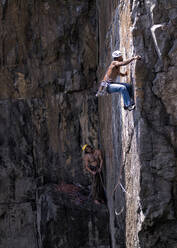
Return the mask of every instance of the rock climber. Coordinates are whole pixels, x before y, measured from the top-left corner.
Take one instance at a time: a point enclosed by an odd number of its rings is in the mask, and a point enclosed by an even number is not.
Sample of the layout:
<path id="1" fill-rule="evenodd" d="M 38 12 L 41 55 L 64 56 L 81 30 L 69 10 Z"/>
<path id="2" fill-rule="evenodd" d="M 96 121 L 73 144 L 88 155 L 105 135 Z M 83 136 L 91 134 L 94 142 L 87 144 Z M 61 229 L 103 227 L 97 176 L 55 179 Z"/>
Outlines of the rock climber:
<path id="1" fill-rule="evenodd" d="M 136 56 L 131 58 L 124 61 L 123 62 L 123 57 L 121 52 L 118 50 L 117 50 L 112 53 L 113 60 L 114 59 L 111 63 L 102 81 L 96 96 L 103 95 L 106 91 L 110 94 L 117 92 L 121 92 L 124 102 L 124 109 L 127 110 L 131 111 L 132 110 L 135 108 L 135 105 L 130 96 L 131 92 L 131 85 L 127 83 L 113 82 L 116 80 L 117 76 L 121 76 L 123 77 L 127 76 L 127 72 L 123 73 L 120 72 L 120 67 L 123 66 L 127 65 L 134 60 L 138 60 L 142 58 L 140 56 Z"/>
<path id="2" fill-rule="evenodd" d="M 103 183 L 102 178 L 101 172 L 103 163 L 102 154 L 101 156 L 101 151 L 97 149 L 95 149 L 89 145 L 87 144 L 85 144 L 82 148 L 82 149 L 85 153 L 84 156 L 84 161 L 85 167 L 88 172 L 93 175 L 92 186 L 92 196 L 94 200 L 95 203 L 98 204 L 103 203 L 104 195 Z"/>

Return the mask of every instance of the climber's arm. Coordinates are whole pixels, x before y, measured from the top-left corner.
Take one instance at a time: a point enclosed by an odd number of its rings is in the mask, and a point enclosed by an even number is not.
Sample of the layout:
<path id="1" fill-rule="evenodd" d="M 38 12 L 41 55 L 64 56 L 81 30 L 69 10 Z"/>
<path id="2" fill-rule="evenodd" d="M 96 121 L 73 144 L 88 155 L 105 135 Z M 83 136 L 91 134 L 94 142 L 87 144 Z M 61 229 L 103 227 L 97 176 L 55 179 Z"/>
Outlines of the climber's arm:
<path id="1" fill-rule="evenodd" d="M 140 56 L 136 56 L 134 57 L 133 57 L 124 61 L 121 62 L 117 61 L 116 62 L 116 66 L 123 66 L 127 65 L 133 61 L 134 60 L 138 60 L 142 58 Z"/>
<path id="2" fill-rule="evenodd" d="M 99 156 L 100 166 L 99 171 L 103 170 L 102 169 L 103 161 L 102 155 L 100 150 L 99 149 L 98 158 Z"/>

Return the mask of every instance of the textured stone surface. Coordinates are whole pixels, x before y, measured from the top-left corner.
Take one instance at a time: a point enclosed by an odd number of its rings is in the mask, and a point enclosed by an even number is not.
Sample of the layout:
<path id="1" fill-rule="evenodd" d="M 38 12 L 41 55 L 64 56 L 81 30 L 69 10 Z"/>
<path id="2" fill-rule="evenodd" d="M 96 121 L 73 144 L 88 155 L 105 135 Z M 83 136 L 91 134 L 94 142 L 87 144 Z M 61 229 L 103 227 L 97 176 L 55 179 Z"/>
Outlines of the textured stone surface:
<path id="1" fill-rule="evenodd" d="M 80 192 L 75 185 L 71 193 L 61 192 L 56 191 L 54 186 L 49 185 L 38 189 L 38 195 L 39 199 L 38 204 L 38 224 L 39 238 L 41 247 L 51 248 L 55 245 L 57 247 L 69 248 L 84 247 L 82 248 L 92 247 L 109 248 L 109 232 L 108 225 L 104 225 L 108 222 L 108 214 L 107 210 L 104 205 L 97 206 L 87 199 L 87 194 L 80 193 Z M 65 185 L 65 188 L 70 187 L 73 185 Z"/>
<path id="2" fill-rule="evenodd" d="M 67 1 L 2 0 L 0 4 L 0 31 L 1 35 L 0 46 L 0 234 L 0 248 L 47 248 L 54 247 L 109 248 L 108 215 L 104 207 L 99 209 L 91 203 L 79 204 L 59 192 L 51 185 L 62 182 L 79 184 L 86 187 L 90 184 L 90 178 L 83 169 L 80 147 L 83 143 L 88 142 L 96 146 L 100 143 L 104 156 L 106 168 L 104 168 L 108 201 L 110 233 L 112 248 L 159 248 L 163 247 L 176 248 L 177 244 L 176 208 L 177 204 L 177 174 L 176 167 L 177 133 L 176 129 L 177 95 L 176 85 L 177 71 L 177 5 L 176 0 L 152 1 L 127 0 Z M 126 58 L 138 53 L 143 59 L 127 66 L 128 76 L 125 80 L 133 85 L 136 108 L 135 112 L 126 112 L 122 107 L 122 99 L 119 94 L 99 98 L 99 104 L 94 96 L 97 86 L 95 82 L 101 80 L 111 60 L 111 52 L 116 49 L 121 49 Z M 122 168 L 121 184 L 126 188 L 126 194 L 117 183 Z"/>
<path id="3" fill-rule="evenodd" d="M 176 147 L 177 143 L 176 122 L 176 56 L 176 24 L 177 8 L 176 1 L 135 1 L 98 1 L 99 11 L 99 27 L 100 41 L 98 77 L 100 81 L 111 59 L 111 52 L 116 49 L 121 49 L 124 53 L 124 59 L 138 53 L 143 59 L 128 66 L 128 76 L 126 80 L 133 84 L 136 106 L 136 110 L 130 113 L 123 110 L 122 100 L 118 94 L 99 98 L 99 107 L 101 134 L 101 143 L 105 154 L 106 162 L 108 200 L 110 213 L 110 220 L 112 243 L 113 247 L 127 247 L 131 248 L 140 247 L 177 247 L 176 224 Z M 127 191 L 126 195 L 118 186 L 114 195 L 111 194 L 117 182 L 122 165 L 124 169 L 121 181 Z M 120 204 L 124 207 L 124 211 L 119 215 L 115 216 L 114 211 L 120 209 Z M 155 40 L 152 34 L 152 28 L 157 24 L 159 28 L 155 30 Z M 102 12 L 107 20 L 106 26 L 102 19 Z"/>
<path id="4" fill-rule="evenodd" d="M 68 223 L 73 219 L 66 220 L 66 216 L 62 216 L 63 212 L 61 198 L 53 203 L 52 194 L 48 198 L 45 186 L 48 183 L 58 183 L 62 181 L 79 183 L 85 187 L 90 184 L 90 178 L 83 168 L 81 150 L 81 145 L 86 142 L 97 145 L 98 127 L 97 100 L 94 96 L 94 88 L 96 77 L 97 58 L 96 25 L 96 6 L 95 1 L 90 0 L 86 2 L 80 1 L 60 1 L 56 0 L 48 1 L 22 0 L 18 1 L 0 1 L 0 31 L 1 35 L 0 44 L 0 230 L 0 248 L 29 248 L 50 247 L 67 247 L 60 242 L 61 232 L 68 233 Z M 97 221 L 86 207 L 80 216 L 79 209 L 73 210 L 75 220 L 82 228 L 89 227 L 84 232 L 91 238 L 80 243 L 78 230 L 70 229 L 70 240 L 68 236 L 68 247 L 109 247 L 107 240 L 108 221 L 103 217 L 100 225 L 106 228 L 103 236 L 98 229 Z M 57 225 L 50 227 L 55 229 L 54 237 L 51 229 L 49 237 L 43 232 L 50 226 L 45 215 L 58 208 L 58 212 L 55 218 Z M 42 218 L 39 222 L 39 203 L 49 206 L 42 213 Z M 43 187 L 42 195 L 46 196 L 44 203 L 41 195 L 36 193 L 39 187 Z M 72 212 L 73 205 L 67 207 Z M 41 241 L 40 237 L 45 240 Z"/>

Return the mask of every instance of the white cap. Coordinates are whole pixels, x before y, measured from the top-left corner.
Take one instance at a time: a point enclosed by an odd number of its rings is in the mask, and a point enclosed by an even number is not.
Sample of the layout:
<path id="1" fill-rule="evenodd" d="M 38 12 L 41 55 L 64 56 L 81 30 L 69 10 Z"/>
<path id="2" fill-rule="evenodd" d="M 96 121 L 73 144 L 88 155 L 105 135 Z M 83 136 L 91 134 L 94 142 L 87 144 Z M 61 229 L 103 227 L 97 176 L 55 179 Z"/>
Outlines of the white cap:
<path id="1" fill-rule="evenodd" d="M 118 50 L 117 50 L 113 52 L 112 55 L 113 58 L 117 58 L 122 56 L 122 53 Z"/>

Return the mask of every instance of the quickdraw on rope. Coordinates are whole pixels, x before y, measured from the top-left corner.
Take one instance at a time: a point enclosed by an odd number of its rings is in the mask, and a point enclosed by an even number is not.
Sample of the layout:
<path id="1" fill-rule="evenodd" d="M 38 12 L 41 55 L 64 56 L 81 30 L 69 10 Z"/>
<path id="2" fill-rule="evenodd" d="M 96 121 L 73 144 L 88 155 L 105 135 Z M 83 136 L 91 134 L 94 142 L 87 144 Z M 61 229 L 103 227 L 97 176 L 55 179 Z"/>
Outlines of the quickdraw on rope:
<path id="1" fill-rule="evenodd" d="M 127 194 L 130 198 L 131 196 L 125 189 L 120 182 L 120 186 L 125 194 Z"/>
<path id="2" fill-rule="evenodd" d="M 124 193 L 128 195 L 129 196 L 130 196 L 121 183 L 122 182 L 118 182 L 118 183 L 114 189 L 114 194 L 115 192 L 117 187 L 120 185 L 120 187 Z M 122 214 L 124 210 L 124 205 L 121 210 L 120 209 L 119 213 L 117 209 L 115 209 L 115 214 L 118 216 Z"/>
<path id="3" fill-rule="evenodd" d="M 118 182 L 115 187 L 113 191 L 113 196 L 118 186 L 120 186 L 120 187 L 125 194 L 129 197 L 131 197 L 131 196 L 125 189 L 120 181 L 121 181 L 121 178 L 123 166 L 121 166 L 120 171 L 120 175 L 118 179 Z M 124 205 L 121 210 L 118 212 L 116 208 L 115 210 L 115 214 L 118 216 L 122 214 L 124 210 Z"/>
<path id="4" fill-rule="evenodd" d="M 121 215 L 124 210 L 124 207 L 122 207 L 121 211 L 117 212 L 117 209 L 115 209 L 115 213 L 117 216 Z"/>
<path id="5" fill-rule="evenodd" d="M 132 196 L 125 190 L 125 189 L 121 183 L 119 183 L 120 187 L 121 187 L 122 191 L 130 197 Z M 124 207 L 122 207 L 122 208 L 118 213 L 116 208 L 115 210 L 115 214 L 118 216 L 121 215 L 124 210 Z M 119 184 L 115 185 L 118 186 L 118 185 Z"/>

